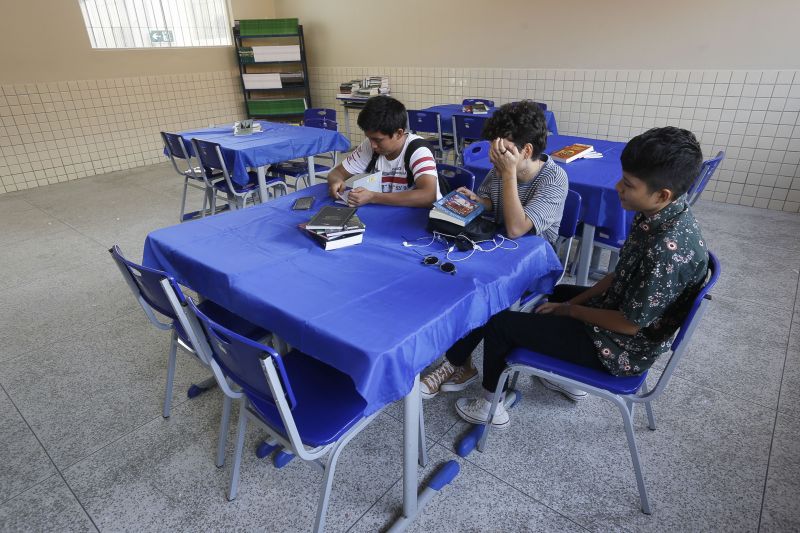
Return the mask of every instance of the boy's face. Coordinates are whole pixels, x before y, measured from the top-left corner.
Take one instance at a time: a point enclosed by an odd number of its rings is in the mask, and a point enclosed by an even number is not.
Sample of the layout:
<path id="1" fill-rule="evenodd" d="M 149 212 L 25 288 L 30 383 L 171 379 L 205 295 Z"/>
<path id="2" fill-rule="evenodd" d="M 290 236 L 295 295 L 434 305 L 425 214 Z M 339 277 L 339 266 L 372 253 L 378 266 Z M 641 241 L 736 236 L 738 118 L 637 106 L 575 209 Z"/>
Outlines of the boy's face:
<path id="1" fill-rule="evenodd" d="M 379 131 L 366 131 L 364 135 L 369 139 L 373 152 L 379 155 L 387 156 L 395 156 L 399 154 L 403 147 L 405 142 L 405 130 L 399 129 L 391 135 L 387 135 Z"/>
<path id="2" fill-rule="evenodd" d="M 671 200 L 672 193 L 666 189 L 662 189 L 658 191 L 650 192 L 645 182 L 630 173 L 623 171 L 622 177 L 617 183 L 615 187 L 623 208 L 627 210 L 642 212 L 648 215 L 653 214 L 667 205 Z"/>

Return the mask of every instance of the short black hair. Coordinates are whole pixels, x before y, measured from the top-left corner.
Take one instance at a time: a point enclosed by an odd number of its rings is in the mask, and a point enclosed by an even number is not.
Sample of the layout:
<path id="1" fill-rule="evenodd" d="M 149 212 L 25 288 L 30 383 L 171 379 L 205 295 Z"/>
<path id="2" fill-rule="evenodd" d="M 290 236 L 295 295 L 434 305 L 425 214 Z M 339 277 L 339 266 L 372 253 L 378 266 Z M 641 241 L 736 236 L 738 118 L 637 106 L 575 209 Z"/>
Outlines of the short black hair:
<path id="1" fill-rule="evenodd" d="M 622 169 L 645 182 L 650 193 L 663 189 L 668 189 L 672 191 L 674 198 L 681 196 L 688 190 L 699 174 L 703 160 L 701 147 L 694 134 L 684 129 L 671 126 L 651 129 L 631 139 L 624 148 L 621 155 Z"/>
<path id="2" fill-rule="evenodd" d="M 509 139 L 521 150 L 529 142 L 533 148 L 532 158 L 538 158 L 545 149 L 548 133 L 544 113 L 537 103 L 530 100 L 524 100 L 503 105 L 486 121 L 482 134 L 484 139 L 491 140 L 498 138 Z"/>
<path id="3" fill-rule="evenodd" d="M 399 101 L 389 96 L 380 95 L 369 98 L 360 112 L 358 116 L 357 124 L 364 132 L 371 131 L 376 131 L 388 135 L 392 135 L 399 129 L 405 129 L 407 122 L 407 114 L 405 106 Z"/>

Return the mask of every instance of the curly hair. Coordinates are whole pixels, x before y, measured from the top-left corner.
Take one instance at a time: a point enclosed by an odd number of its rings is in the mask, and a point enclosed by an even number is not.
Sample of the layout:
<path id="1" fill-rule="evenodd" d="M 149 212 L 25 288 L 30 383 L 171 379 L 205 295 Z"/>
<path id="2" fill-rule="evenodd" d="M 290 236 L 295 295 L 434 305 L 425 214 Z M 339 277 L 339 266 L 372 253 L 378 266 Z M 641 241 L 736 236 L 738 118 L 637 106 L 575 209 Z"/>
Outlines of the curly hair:
<path id="1" fill-rule="evenodd" d="M 545 149 L 547 138 L 547 128 L 544 114 L 541 108 L 534 102 L 530 100 L 524 100 L 503 105 L 486 122 L 482 133 L 483 139 L 492 140 L 499 137 L 510 140 L 521 150 L 526 144 L 531 143 L 533 150 L 532 158 L 538 158 Z"/>
<path id="2" fill-rule="evenodd" d="M 662 189 L 670 189 L 676 199 L 687 191 L 699 174 L 702 163 L 702 153 L 701 148 L 694 134 L 687 130 L 669 126 L 649 130 L 631 139 L 624 148 L 620 157 L 623 170 L 633 175 L 646 183 L 648 191 L 652 193 Z"/>
<path id="3" fill-rule="evenodd" d="M 407 115 L 405 106 L 399 101 L 389 96 L 381 95 L 369 98 L 360 112 L 357 121 L 358 126 L 365 132 L 369 131 L 382 133 L 386 135 L 392 135 L 399 129 L 405 129 L 407 121 Z"/>

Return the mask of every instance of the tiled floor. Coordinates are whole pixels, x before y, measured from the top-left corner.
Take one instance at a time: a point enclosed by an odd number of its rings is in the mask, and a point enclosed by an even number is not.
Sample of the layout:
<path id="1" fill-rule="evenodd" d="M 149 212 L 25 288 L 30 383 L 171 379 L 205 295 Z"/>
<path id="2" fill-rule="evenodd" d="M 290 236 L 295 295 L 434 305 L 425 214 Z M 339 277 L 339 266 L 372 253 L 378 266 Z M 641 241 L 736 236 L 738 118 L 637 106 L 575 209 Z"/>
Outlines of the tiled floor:
<path id="1" fill-rule="evenodd" d="M 0 454 L 0 531 L 195 531 L 199 530 L 302 531 L 312 527 L 319 471 L 296 461 L 280 471 L 251 453 L 245 454 L 239 498 L 226 502 L 227 470 L 213 467 L 214 442 L 222 398 L 217 390 L 187 402 L 184 392 L 189 383 L 202 379 L 205 372 L 186 358 L 179 358 L 173 416 L 166 421 L 160 415 L 168 338 L 148 325 L 105 251 L 115 242 L 132 258 L 140 258 L 146 232 L 176 222 L 181 187 L 165 164 L 0 196 Z M 438 495 L 412 527 L 412 531 L 787 531 L 800 529 L 800 301 L 797 294 L 800 263 L 800 218 L 796 215 L 701 201 L 695 210 L 708 242 L 721 259 L 724 271 L 712 305 L 666 395 L 654 405 L 660 428 L 648 432 L 640 412 L 636 428 L 654 513 L 642 515 L 621 423 L 611 405 L 596 399 L 573 404 L 525 379 L 523 402 L 512 411 L 512 429 L 493 437 L 488 450 L 463 460 L 453 454 L 454 442 L 466 427 L 453 413 L 454 396 L 441 396 L 425 404 L 432 467 L 454 457 L 463 467 L 455 482 Z M 401 407 L 393 404 L 343 451 L 328 515 L 330 531 L 380 531 L 398 514 L 401 495 Z M 252 424 L 247 446 L 253 450 L 259 435 Z"/>

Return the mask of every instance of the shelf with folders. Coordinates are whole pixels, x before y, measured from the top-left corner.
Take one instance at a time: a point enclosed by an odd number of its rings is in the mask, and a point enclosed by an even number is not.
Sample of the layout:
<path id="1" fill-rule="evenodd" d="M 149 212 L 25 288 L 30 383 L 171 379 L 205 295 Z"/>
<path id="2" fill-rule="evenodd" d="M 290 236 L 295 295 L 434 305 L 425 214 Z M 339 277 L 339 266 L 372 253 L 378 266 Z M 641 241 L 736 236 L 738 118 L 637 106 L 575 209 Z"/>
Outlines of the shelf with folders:
<path id="1" fill-rule="evenodd" d="M 236 21 L 234 29 L 237 58 L 240 69 L 242 89 L 249 118 L 263 118 L 284 121 L 299 121 L 302 117 L 304 110 L 311 105 L 311 100 L 305 51 L 303 29 L 296 19 L 256 19 Z"/>

